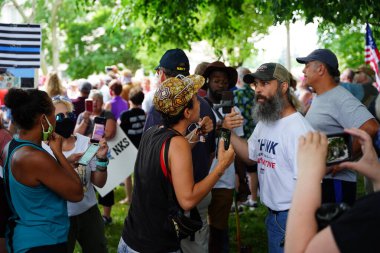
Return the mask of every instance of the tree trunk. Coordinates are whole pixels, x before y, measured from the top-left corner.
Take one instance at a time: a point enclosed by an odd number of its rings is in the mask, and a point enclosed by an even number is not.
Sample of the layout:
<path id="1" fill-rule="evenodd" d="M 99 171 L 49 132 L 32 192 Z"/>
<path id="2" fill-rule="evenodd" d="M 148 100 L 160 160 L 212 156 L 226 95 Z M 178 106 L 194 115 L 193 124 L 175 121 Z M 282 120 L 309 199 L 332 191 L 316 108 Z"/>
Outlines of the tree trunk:
<path id="1" fill-rule="evenodd" d="M 51 18 L 51 33 L 52 39 L 51 41 L 52 45 L 52 49 L 53 69 L 57 72 L 60 64 L 59 56 L 60 54 L 59 47 L 59 42 L 58 35 L 59 37 L 58 24 L 58 14 L 57 16 L 58 9 L 62 3 L 62 0 L 56 0 L 53 5 L 51 13 L 52 13 Z"/>
<path id="2" fill-rule="evenodd" d="M 290 73 L 291 70 L 291 58 L 290 53 L 291 55 L 290 48 L 290 28 L 289 21 L 287 21 L 285 22 L 286 30 L 287 41 L 286 50 L 286 67 Z"/>

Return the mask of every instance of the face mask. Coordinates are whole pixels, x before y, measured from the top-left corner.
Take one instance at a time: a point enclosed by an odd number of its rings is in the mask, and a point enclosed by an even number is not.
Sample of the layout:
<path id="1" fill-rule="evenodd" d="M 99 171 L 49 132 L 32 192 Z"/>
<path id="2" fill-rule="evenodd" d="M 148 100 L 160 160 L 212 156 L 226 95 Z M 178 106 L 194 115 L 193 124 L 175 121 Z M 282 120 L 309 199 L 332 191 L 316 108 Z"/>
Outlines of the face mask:
<path id="1" fill-rule="evenodd" d="M 54 129 L 50 122 L 49 121 L 46 115 L 44 115 L 46 120 L 48 124 L 48 128 L 46 132 L 45 133 L 45 129 L 42 123 L 41 122 L 42 130 L 42 136 L 43 141 L 47 141 L 50 137 L 52 134 Z"/>
<path id="2" fill-rule="evenodd" d="M 76 123 L 76 122 L 69 118 L 64 118 L 63 120 L 59 122 L 57 121 L 56 123 L 55 132 L 60 135 L 64 138 L 66 139 L 70 137 L 72 134 L 74 130 Z"/>
<path id="3" fill-rule="evenodd" d="M 76 118 L 74 113 L 68 111 L 67 116 L 63 113 L 60 113 L 56 115 L 56 123 L 55 132 L 62 136 L 62 137 L 66 139 L 70 137 L 72 134 L 74 130 L 76 123 Z"/>

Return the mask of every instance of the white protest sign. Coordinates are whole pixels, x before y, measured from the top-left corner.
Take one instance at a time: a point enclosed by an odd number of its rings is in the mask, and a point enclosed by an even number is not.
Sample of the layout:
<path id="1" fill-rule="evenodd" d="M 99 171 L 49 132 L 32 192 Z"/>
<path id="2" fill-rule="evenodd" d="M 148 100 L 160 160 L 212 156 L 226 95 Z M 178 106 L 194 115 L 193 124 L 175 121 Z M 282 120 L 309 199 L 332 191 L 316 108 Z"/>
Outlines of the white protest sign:
<path id="1" fill-rule="evenodd" d="M 109 147 L 108 158 L 109 158 L 108 173 L 106 184 L 101 188 L 95 186 L 96 189 L 102 197 L 111 191 L 121 183 L 126 178 L 133 172 L 136 158 L 137 156 L 137 150 L 133 144 L 120 127 L 121 126 L 117 125 L 116 135 L 112 140 L 106 141 Z"/>

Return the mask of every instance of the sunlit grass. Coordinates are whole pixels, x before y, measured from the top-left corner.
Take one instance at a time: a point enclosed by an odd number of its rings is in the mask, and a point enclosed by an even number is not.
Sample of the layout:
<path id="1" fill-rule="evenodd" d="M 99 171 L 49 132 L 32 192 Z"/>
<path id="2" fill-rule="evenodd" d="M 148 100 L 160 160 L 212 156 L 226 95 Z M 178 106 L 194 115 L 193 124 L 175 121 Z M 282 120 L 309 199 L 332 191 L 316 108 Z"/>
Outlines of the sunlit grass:
<path id="1" fill-rule="evenodd" d="M 259 253 L 263 253 L 267 252 L 267 239 L 264 220 L 268 210 L 261 204 L 258 209 L 251 211 L 246 208 L 243 213 L 239 215 L 240 219 L 240 227 L 241 241 L 242 245 L 247 245 L 252 247 L 252 252 Z M 126 217 L 129 206 L 120 204 L 117 202 L 124 198 L 124 190 L 122 187 L 118 187 L 115 191 L 115 204 L 112 210 L 113 223 L 106 226 L 106 237 L 107 237 L 109 253 L 116 253 L 118 244 L 121 236 L 125 217 Z M 231 213 L 229 220 L 230 242 L 230 252 L 237 252 L 236 235 L 236 217 L 234 213 Z M 358 196 L 363 196 L 364 194 L 363 178 L 359 176 L 358 185 Z M 80 248 L 78 244 L 74 252 L 79 253 L 81 252 Z M 103 207 L 99 206 L 101 211 Z"/>

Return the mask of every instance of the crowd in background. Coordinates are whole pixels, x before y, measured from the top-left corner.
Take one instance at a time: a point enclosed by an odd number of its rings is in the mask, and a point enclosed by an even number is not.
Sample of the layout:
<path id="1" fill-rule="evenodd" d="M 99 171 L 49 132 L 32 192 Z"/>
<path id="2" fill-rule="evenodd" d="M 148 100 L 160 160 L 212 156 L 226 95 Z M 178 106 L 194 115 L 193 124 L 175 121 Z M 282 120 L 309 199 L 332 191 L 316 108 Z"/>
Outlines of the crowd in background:
<path id="1" fill-rule="evenodd" d="M 180 48 L 166 51 L 157 65 L 155 77 L 134 77 L 132 71 L 125 69 L 121 70 L 115 65 L 106 68 L 107 73 L 63 83 L 58 74 L 53 72 L 41 80 L 38 91 L 11 90 L 1 102 L 1 150 L 15 136 L 0 164 L 10 170 L 10 163 L 5 164 L 6 159 L 15 159 L 17 163 L 10 173 L 11 186 L 21 193 L 14 196 L 15 206 L 11 206 L 11 211 L 19 210 L 15 220 L 26 220 L 25 231 L 15 230 L 14 244 L 16 252 L 44 252 L 24 250 L 43 245 L 54 245 L 53 252 L 73 252 L 76 240 L 81 245 L 83 252 L 108 252 L 103 226 L 112 223 L 112 207 L 115 203 L 114 191 L 96 199 L 93 185 L 102 187 L 107 179 L 107 142 L 113 139 L 120 128 L 139 151 L 136 164 L 125 164 L 135 168 L 134 174 L 124 179 L 125 197 L 118 203 L 130 205 L 119 243 L 118 252 L 195 252 L 230 252 L 228 218 L 237 206 L 240 212 L 244 206 L 253 211 L 261 204 L 269 210 L 265 223 L 267 231 L 269 252 L 301 252 L 323 244 L 326 250 L 355 252 L 345 244 L 350 240 L 357 241 L 374 250 L 372 237 L 368 238 L 350 233 L 346 236 L 339 234 L 350 228 L 362 229 L 355 223 L 358 211 L 376 205 L 379 173 L 368 170 L 369 165 L 378 170 L 377 154 L 380 144 L 379 123 L 380 113 L 380 97 L 375 85 L 375 72 L 368 66 L 360 66 L 340 72 L 338 61 L 334 53 L 326 49 L 317 49 L 305 57 L 298 57 L 297 61 L 305 66 L 302 77 L 298 80 L 280 63 L 265 63 L 253 71 L 241 66 L 235 69 L 220 61 L 199 64 L 191 76 L 187 55 Z M 47 207 L 68 206 L 56 211 L 60 225 L 56 236 L 27 243 L 17 243 L 33 224 L 34 214 L 26 210 L 23 203 L 39 210 L 42 206 L 37 206 L 27 199 L 26 191 L 41 186 L 46 188 L 36 192 L 53 203 L 46 203 Z M 162 220 L 167 214 L 167 202 L 166 179 L 157 175 L 161 172 L 160 147 L 168 146 L 163 158 L 169 170 L 170 186 L 181 209 L 191 215 L 195 212 L 202 224 L 202 228 L 190 237 L 178 239 Z M 355 138 L 352 145 L 354 158 L 360 162 L 344 163 L 333 168 L 333 173 L 324 173 L 327 144 L 326 135 L 348 130 Z M 78 170 L 70 169 L 86 149 L 93 132 L 96 117 L 106 118 L 105 131 L 97 156 L 87 168 L 85 177 L 77 178 Z M 322 203 L 344 203 L 354 207 L 341 220 L 337 219 L 319 232 L 315 218 L 310 216 Z M 56 171 L 64 167 L 55 179 L 31 172 L 11 151 L 28 160 L 27 155 L 33 153 Z M 373 194 L 356 208 L 357 176 L 355 170 L 361 172 L 366 178 L 366 194 Z M 227 129 L 231 135 L 231 146 L 224 151 L 221 133 Z M 233 94 L 229 111 L 224 111 L 225 95 L 229 90 Z M 300 201 L 308 198 L 301 192 L 310 190 L 310 207 L 303 207 Z M 305 225 L 296 216 L 301 214 L 306 214 Z M 30 174 L 30 179 L 23 178 L 16 172 Z M 92 100 L 92 108 L 86 108 L 86 100 Z M 0 252 L 4 252 L 4 241 L 0 239 Z M 68 184 L 65 188 L 56 180 L 62 180 Z M 27 188 L 18 187 L 17 181 L 25 184 Z M 104 207 L 101 215 L 97 203 Z M 316 173 L 307 172 L 309 165 Z M 373 220 L 376 225 L 380 220 L 377 216 Z M 368 219 L 375 215 L 369 210 Z M 155 168 L 154 177 L 148 174 Z M 26 108 L 21 103 L 29 104 L 31 108 Z M 309 134 L 310 130 L 323 133 Z M 369 222 L 365 216 L 360 222 Z M 39 145 L 44 139 L 50 142 Z M 27 120 L 22 114 L 30 114 Z M 44 135 L 39 137 L 41 127 Z M 42 108 L 38 103 L 43 103 L 46 108 Z M 162 202 L 153 201 L 153 196 Z M 58 162 L 50 158 L 49 152 Z M 299 244 L 295 235 L 301 238 Z M 237 205 L 232 204 L 235 197 Z"/>

